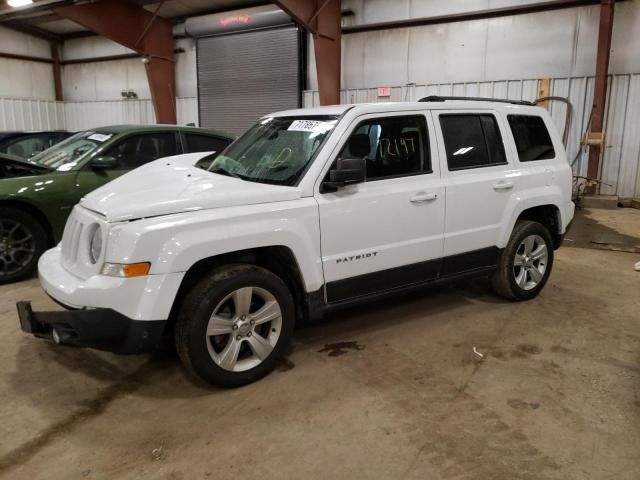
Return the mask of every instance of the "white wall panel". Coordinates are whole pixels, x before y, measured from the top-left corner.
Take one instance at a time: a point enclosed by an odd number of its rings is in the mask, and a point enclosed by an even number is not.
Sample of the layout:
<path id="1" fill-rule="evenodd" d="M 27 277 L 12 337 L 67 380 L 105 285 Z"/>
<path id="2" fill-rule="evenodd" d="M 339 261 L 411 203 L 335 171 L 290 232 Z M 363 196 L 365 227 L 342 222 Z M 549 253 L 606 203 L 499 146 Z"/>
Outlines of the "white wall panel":
<path id="1" fill-rule="evenodd" d="M 52 64 L 12 59 L 0 58 L 0 97 L 25 98 L 44 100 L 55 100 Z M 47 41 L 12 30 L 0 27 L 0 52 L 45 58 L 51 58 L 51 47 Z"/>
<path id="2" fill-rule="evenodd" d="M 124 124 L 152 124 L 157 123 L 151 99 L 140 100 L 101 101 L 91 102 L 65 102 L 64 107 L 66 122 L 66 128 L 73 131 L 95 128 L 101 126 Z M 190 98 L 178 98 L 176 104 L 178 124 L 183 125 L 190 123 L 198 124 L 198 113 L 197 100 L 194 96 Z"/>
<path id="3" fill-rule="evenodd" d="M 26 34 L 9 29 L 0 26 L 0 51 L 7 53 L 47 58 L 51 58 L 51 49 L 48 41 Z"/>
<path id="4" fill-rule="evenodd" d="M 104 37 L 95 36 L 76 39 L 71 39 L 64 42 L 61 56 L 63 60 L 73 60 L 100 57 L 135 53 L 134 51 Z"/>
<path id="5" fill-rule="evenodd" d="M 27 98 L 43 100 L 55 100 L 55 95 L 53 77 L 53 70 L 51 64 L 46 63 L 26 61 L 13 59 L 0 58 L 0 97 Z"/>
<path id="6" fill-rule="evenodd" d="M 548 0 L 392 0 L 343 0 L 342 9 L 352 9 L 356 15 L 344 19 L 351 24 L 358 24 L 375 23 L 394 20 L 401 20 L 411 18 L 430 17 L 476 11 L 481 10 L 526 4 L 541 3 Z"/>
<path id="7" fill-rule="evenodd" d="M 197 96 L 197 76 L 195 40 L 187 38 L 176 41 L 176 48 L 185 52 L 175 54 L 176 62 L 176 95 L 180 98 L 189 98 Z"/>
<path id="8" fill-rule="evenodd" d="M 64 99 L 71 101 L 92 101 L 121 100 L 121 90 L 132 90 L 136 92 L 139 99 L 147 99 L 151 97 L 144 65 L 138 57 L 128 59 L 72 64 L 62 66 L 63 87 Z M 176 89 L 178 97 L 191 97 L 196 96 L 197 90 L 195 56 L 195 50 L 189 50 L 176 55 Z"/>
<path id="9" fill-rule="evenodd" d="M 638 45 L 640 45 L 640 2 L 637 0 L 622 2 L 616 2 L 615 7 L 614 23 L 610 64 L 610 72 L 617 73 L 640 73 L 640 55 L 638 55 Z M 593 35 L 597 35 L 594 30 Z"/>
<path id="10" fill-rule="evenodd" d="M 5 130 L 40 130 L 65 129 L 64 106 L 62 102 L 8 98 L 0 98 L 0 131 Z"/>
<path id="11" fill-rule="evenodd" d="M 90 129 L 102 126 L 122 124 L 155 124 L 155 116 L 152 104 L 150 100 L 127 100 L 125 101 L 68 102 L 65 102 L 64 106 L 67 125 L 67 129 L 74 131 Z"/>
<path id="12" fill-rule="evenodd" d="M 178 98 L 176 106 L 177 110 L 177 120 L 178 124 L 182 125 L 193 124 L 199 127 L 198 108 L 198 104 L 197 97 L 190 97 L 186 98 Z"/>
<path id="13" fill-rule="evenodd" d="M 493 81 L 505 79 L 575 77 L 594 75 L 599 11 L 599 5 L 585 7 L 444 24 L 356 33 L 343 35 L 342 86 L 348 89 L 395 85 L 411 82 L 422 84 L 461 81 Z M 345 0 L 344 8 L 353 8 L 355 15 L 344 19 L 345 25 L 374 23 L 384 21 L 433 16 L 519 4 L 533 3 L 529 0 L 517 1 L 487 1 L 402 0 L 391 2 L 380 0 Z M 619 74 L 640 72 L 640 59 L 636 47 L 640 42 L 640 0 L 617 3 L 610 71 Z"/>
<path id="14" fill-rule="evenodd" d="M 630 193 L 637 198 L 640 198 L 640 141 L 638 141 L 640 129 L 640 75 L 631 75 L 629 78 L 629 85 L 624 126 L 620 169 L 619 176 L 618 189 L 626 195 Z"/>
<path id="15" fill-rule="evenodd" d="M 390 40 L 389 44 L 398 46 L 397 61 L 408 61 L 407 81 L 419 83 L 435 81 L 442 82 L 449 82 L 475 78 L 479 80 L 484 79 L 487 26 L 486 22 L 462 22 L 457 23 L 438 25 L 428 28 L 420 28 L 404 29 L 405 34 L 409 35 L 408 51 L 402 44 L 402 39 Z M 351 42 L 350 36 L 345 36 L 345 42 Z M 403 83 L 399 81 L 392 84 Z M 400 34 L 389 34 L 395 36 Z"/>
<path id="16" fill-rule="evenodd" d="M 133 90 L 137 94 L 139 99 L 150 99 L 150 93 L 144 65 L 138 58 L 100 62 L 93 62 L 65 65 L 62 69 L 64 99 L 72 102 L 121 100 L 121 90 Z"/>

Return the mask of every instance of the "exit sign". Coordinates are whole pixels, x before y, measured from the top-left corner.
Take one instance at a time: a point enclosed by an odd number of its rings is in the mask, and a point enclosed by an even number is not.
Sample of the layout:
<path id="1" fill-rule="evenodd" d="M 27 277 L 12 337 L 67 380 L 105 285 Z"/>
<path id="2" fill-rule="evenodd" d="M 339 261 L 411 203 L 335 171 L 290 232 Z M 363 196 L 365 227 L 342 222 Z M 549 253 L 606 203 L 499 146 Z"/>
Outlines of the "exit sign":
<path id="1" fill-rule="evenodd" d="M 379 87 L 378 90 L 378 97 L 390 97 L 391 93 L 391 88 L 389 87 Z"/>

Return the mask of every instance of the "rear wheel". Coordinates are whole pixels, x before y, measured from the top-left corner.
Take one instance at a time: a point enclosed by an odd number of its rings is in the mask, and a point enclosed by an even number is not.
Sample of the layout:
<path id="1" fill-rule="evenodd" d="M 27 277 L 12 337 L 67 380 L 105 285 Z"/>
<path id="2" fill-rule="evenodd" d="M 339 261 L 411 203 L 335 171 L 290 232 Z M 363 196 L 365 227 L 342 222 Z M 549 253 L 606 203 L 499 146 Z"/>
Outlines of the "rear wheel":
<path id="1" fill-rule="evenodd" d="M 277 361 L 285 352 L 292 335 L 295 315 L 293 298 L 287 287 L 281 279 L 269 271 L 253 265 L 236 265 L 220 268 L 201 280 L 186 296 L 177 318 L 175 334 L 176 347 L 181 360 L 187 369 L 208 383 L 224 387 L 236 387 L 256 381 L 272 371 Z"/>
<path id="2" fill-rule="evenodd" d="M 550 275 L 553 263 L 553 241 L 549 230 L 542 224 L 532 221 L 518 221 L 507 245 L 500 255 L 497 268 L 492 277 L 492 285 L 495 292 L 502 296 L 511 300 L 526 300 L 536 297 L 544 287 Z"/>
<path id="3" fill-rule="evenodd" d="M 32 276 L 36 269 L 39 256 L 43 253 L 47 246 L 47 238 L 43 227 L 29 214 L 17 209 L 2 207 L 0 211 L 0 284 L 10 283 Z"/>

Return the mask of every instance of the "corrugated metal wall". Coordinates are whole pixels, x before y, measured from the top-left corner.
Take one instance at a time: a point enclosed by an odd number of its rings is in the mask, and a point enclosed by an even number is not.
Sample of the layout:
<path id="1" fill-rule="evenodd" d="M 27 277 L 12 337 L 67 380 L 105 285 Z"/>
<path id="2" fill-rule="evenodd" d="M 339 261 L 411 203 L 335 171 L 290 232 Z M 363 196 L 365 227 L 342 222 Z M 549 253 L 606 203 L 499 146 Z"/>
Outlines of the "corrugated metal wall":
<path id="1" fill-rule="evenodd" d="M 86 102 L 65 102 L 66 122 L 67 129 L 74 131 L 83 130 L 96 127 L 118 124 L 142 124 L 155 123 L 155 116 L 151 100 L 129 100 L 125 101 L 108 101 Z"/>
<path id="2" fill-rule="evenodd" d="M 83 102 L 65 102 L 66 129 L 74 131 L 101 126 L 120 124 L 156 124 L 155 114 L 151 99 L 142 100 Z M 197 98 L 178 98 L 176 100 L 177 118 L 178 124 L 183 125 L 190 123 L 198 125 Z"/>
<path id="3" fill-rule="evenodd" d="M 65 129 L 65 118 L 64 103 L 60 102 L 41 100 L 6 98 L 0 98 L 0 131 L 21 130 L 46 130 Z"/>
<path id="4" fill-rule="evenodd" d="M 102 101 L 94 102 L 62 102 L 6 98 L 0 98 L 0 130 L 38 130 L 61 129 L 76 131 L 107 125 L 124 124 L 155 124 L 155 116 L 151 100 Z M 198 125 L 198 119 L 197 98 L 177 98 L 177 110 L 178 124 L 184 125 L 190 123 Z"/>
<path id="5" fill-rule="evenodd" d="M 640 197 L 640 74 L 610 76 L 605 129 L 607 137 L 603 160 L 601 164 L 601 180 L 609 185 L 602 185 L 600 193 L 625 197 Z M 428 95 L 480 96 L 528 100 L 536 99 L 538 89 L 538 79 L 502 81 L 434 84 L 392 87 L 390 98 L 377 98 L 377 88 L 349 89 L 341 91 L 341 102 L 346 104 L 364 102 L 393 101 L 414 101 Z M 589 122 L 593 92 L 593 77 L 555 78 L 551 83 L 551 95 L 568 97 L 574 107 L 574 111 L 567 150 L 569 158 L 573 160 L 580 150 L 580 139 Z M 550 105 L 550 113 L 560 131 L 564 128 L 566 106 L 553 101 Z M 303 106 L 308 107 L 319 105 L 318 91 L 304 91 Z M 576 174 L 586 176 L 587 156 L 582 152 L 573 168 Z"/>

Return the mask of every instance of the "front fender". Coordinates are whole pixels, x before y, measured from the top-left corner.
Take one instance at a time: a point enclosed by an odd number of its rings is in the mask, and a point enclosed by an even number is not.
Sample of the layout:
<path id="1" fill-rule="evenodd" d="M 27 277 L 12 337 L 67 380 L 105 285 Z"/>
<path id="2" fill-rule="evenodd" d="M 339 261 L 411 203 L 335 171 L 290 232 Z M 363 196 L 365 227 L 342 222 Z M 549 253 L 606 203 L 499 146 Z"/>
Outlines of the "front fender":
<path id="1" fill-rule="evenodd" d="M 322 269 L 320 255 L 320 237 L 317 204 L 313 198 L 304 198 L 299 200 L 181 213 L 114 225 L 109 233 L 105 261 L 117 263 L 151 262 L 151 274 L 186 272 L 198 261 L 219 255 L 261 247 L 282 246 L 290 249 L 299 265 L 306 291 L 318 290 L 323 284 Z"/>

